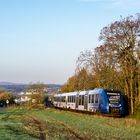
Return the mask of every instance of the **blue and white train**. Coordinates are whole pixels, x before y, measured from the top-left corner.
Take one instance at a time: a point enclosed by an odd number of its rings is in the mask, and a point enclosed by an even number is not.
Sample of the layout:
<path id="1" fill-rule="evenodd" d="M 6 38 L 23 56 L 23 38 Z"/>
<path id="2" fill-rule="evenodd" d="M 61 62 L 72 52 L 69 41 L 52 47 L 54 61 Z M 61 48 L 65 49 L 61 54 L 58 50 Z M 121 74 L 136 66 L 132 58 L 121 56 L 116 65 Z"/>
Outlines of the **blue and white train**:
<path id="1" fill-rule="evenodd" d="M 122 93 L 119 91 L 104 89 L 95 89 L 93 90 L 76 92 L 72 92 L 59 94 L 55 94 L 54 97 L 54 103 L 53 103 L 55 107 L 63 108 L 67 108 L 75 110 L 85 111 L 96 112 L 107 114 L 111 114 L 124 115 L 124 101 Z"/>

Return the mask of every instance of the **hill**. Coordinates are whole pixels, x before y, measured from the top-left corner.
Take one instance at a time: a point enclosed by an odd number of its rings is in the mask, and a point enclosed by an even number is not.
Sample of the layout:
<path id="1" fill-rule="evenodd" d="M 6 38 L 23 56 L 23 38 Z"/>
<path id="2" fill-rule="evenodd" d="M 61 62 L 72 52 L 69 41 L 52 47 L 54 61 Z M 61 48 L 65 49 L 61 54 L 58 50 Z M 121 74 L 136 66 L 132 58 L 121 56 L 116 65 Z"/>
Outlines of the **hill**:
<path id="1" fill-rule="evenodd" d="M 0 88 L 1 90 L 5 90 L 9 92 L 16 93 L 22 92 L 26 90 L 30 84 L 15 83 L 5 82 L 0 82 Z M 50 91 L 52 91 L 53 89 L 53 91 L 60 88 L 62 85 L 56 84 L 46 84 L 47 89 Z"/>

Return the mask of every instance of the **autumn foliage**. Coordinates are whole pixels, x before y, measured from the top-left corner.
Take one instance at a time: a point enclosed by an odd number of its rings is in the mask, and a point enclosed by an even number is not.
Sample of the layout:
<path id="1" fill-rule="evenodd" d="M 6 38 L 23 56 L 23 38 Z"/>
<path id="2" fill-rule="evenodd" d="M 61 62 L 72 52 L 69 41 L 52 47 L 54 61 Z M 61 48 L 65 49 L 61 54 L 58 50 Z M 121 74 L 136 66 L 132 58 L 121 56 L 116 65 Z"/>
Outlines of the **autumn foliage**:
<path id="1" fill-rule="evenodd" d="M 7 104 L 6 102 L 8 101 L 8 105 L 9 104 L 13 103 L 13 98 L 12 94 L 9 93 L 5 91 L 1 90 L 0 91 L 0 106 L 6 106 Z"/>
<path id="2" fill-rule="evenodd" d="M 140 14 L 136 14 L 136 16 L 129 16 L 125 18 L 122 18 L 118 21 L 116 21 L 103 28 L 100 33 L 99 40 L 101 41 L 101 45 L 97 47 L 93 50 L 87 50 L 81 53 L 77 61 L 77 65 L 76 72 L 67 82 L 62 89 L 62 91 L 72 91 L 77 90 L 90 89 L 96 87 L 109 88 L 118 89 L 124 92 L 128 99 L 131 115 L 135 112 L 137 108 L 140 104 Z"/>

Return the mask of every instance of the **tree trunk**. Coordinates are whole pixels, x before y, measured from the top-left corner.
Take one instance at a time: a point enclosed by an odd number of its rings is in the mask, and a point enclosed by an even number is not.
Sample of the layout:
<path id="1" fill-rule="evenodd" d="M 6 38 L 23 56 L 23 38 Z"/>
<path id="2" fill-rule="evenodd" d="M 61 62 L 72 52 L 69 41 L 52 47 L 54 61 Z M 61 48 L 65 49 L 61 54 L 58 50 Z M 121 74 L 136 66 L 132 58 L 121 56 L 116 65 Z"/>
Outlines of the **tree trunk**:
<path id="1" fill-rule="evenodd" d="M 135 97 L 135 92 L 134 94 L 135 90 L 134 87 L 135 89 L 134 84 L 134 80 L 133 71 L 131 69 L 131 73 L 129 74 L 131 74 L 130 85 L 130 93 L 131 107 L 131 114 L 134 114 L 134 105 L 135 105 L 134 103 L 135 99 L 134 101 Z"/>
<path id="2" fill-rule="evenodd" d="M 138 76 L 138 96 L 139 106 L 140 104 L 140 73 Z"/>

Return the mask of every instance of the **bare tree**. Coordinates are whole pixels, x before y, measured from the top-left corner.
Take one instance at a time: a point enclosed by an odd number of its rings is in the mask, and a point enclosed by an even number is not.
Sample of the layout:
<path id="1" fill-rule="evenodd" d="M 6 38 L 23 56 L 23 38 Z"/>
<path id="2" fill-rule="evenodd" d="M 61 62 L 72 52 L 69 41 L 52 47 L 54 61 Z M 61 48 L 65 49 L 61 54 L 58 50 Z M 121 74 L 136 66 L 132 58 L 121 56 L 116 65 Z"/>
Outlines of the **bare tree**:
<path id="1" fill-rule="evenodd" d="M 138 42 L 138 35 L 140 32 L 140 22 L 139 13 L 136 19 L 132 16 L 126 17 L 128 18 L 123 18 L 119 21 L 117 21 L 108 26 L 103 28 L 100 35 L 100 39 L 104 41 L 105 44 L 108 44 L 108 46 L 112 51 L 116 57 L 116 60 L 118 64 L 118 70 L 120 70 L 123 74 L 124 79 L 125 93 L 126 93 L 128 97 L 130 102 L 131 111 L 132 115 L 134 113 L 135 105 L 137 98 L 137 97 L 140 93 L 138 93 L 138 87 L 137 89 L 138 81 L 137 77 L 138 75 L 138 66 L 139 64 L 138 55 L 136 55 L 137 46 Z"/>

